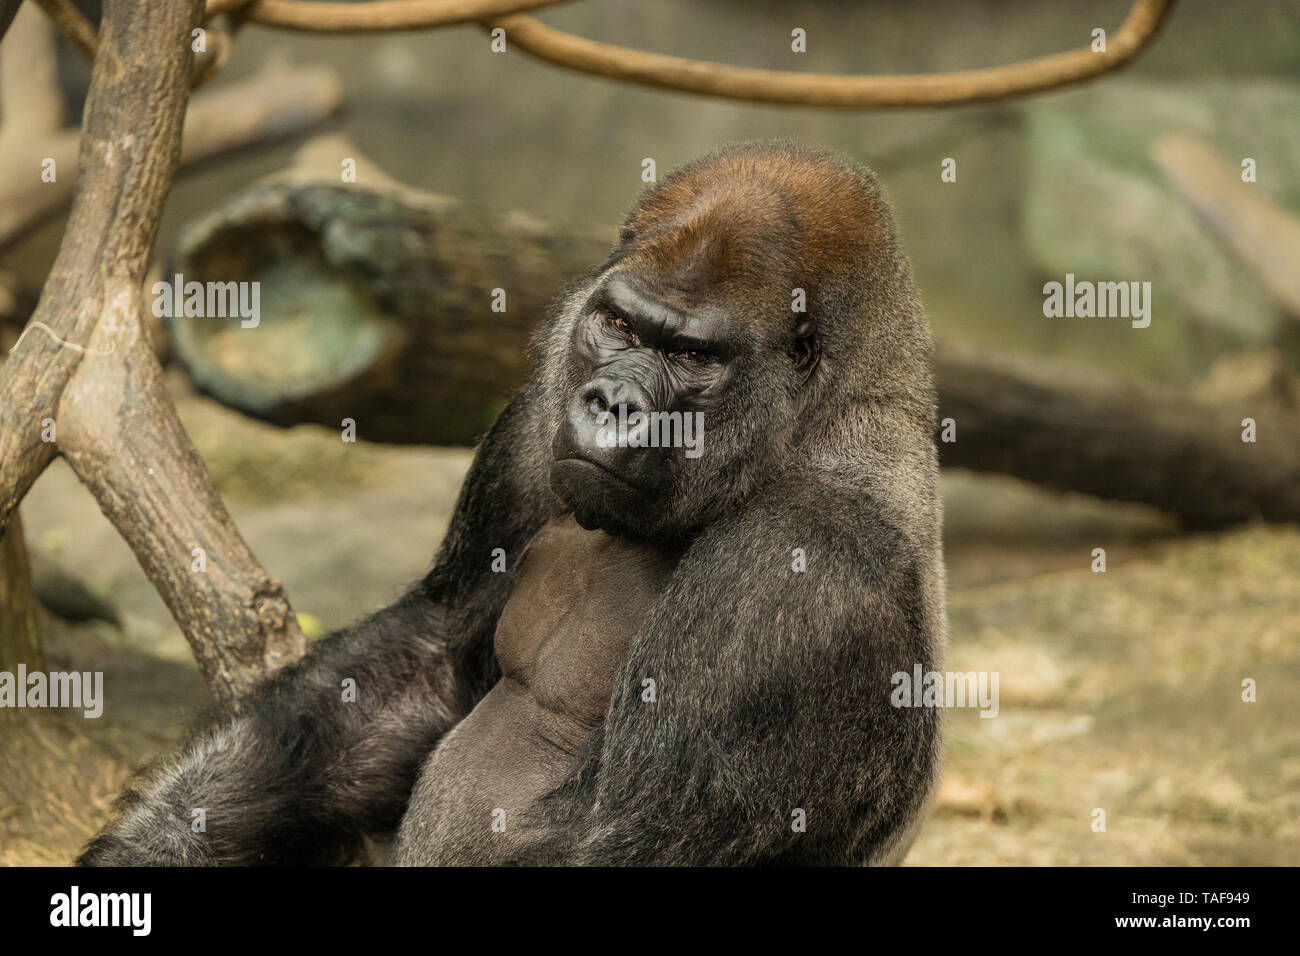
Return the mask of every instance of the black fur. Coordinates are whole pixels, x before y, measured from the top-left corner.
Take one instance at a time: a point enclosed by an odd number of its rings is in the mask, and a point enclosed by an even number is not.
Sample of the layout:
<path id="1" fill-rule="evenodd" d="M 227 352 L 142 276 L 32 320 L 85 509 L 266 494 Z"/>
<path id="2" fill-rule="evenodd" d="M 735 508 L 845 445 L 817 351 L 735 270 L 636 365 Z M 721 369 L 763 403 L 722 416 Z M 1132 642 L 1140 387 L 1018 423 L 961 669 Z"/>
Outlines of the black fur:
<path id="1" fill-rule="evenodd" d="M 704 465 L 674 473 L 670 500 L 642 515 L 617 516 L 616 531 L 675 540 L 683 555 L 630 646 L 605 719 L 593 732 L 564 781 L 535 809 L 544 834 L 515 863 L 840 864 L 894 862 L 910 845 L 935 778 L 940 748 L 940 712 L 890 706 L 891 673 L 941 667 L 945 627 L 930 340 L 887 206 L 869 173 L 798 146 L 763 144 L 728 148 L 687 167 L 649 191 L 630 216 L 610 261 L 565 291 L 535 345 L 536 373 L 482 442 L 432 572 L 397 604 L 317 644 L 307 658 L 257 689 L 241 714 L 196 735 L 183 753 L 152 768 L 80 859 L 85 864 L 235 864 L 326 863 L 344 860 L 371 833 L 419 834 L 431 808 L 410 796 L 422 762 L 499 679 L 491 640 L 515 577 L 489 571 L 492 548 L 518 556 L 541 526 L 569 510 L 550 489 L 551 442 L 572 393 L 584 380 L 571 355 L 575 325 L 601 277 L 620 267 L 653 270 L 682 261 L 719 288 L 749 331 L 736 382 L 715 405 Z M 808 288 L 808 317 L 791 316 L 789 289 Z M 430 854 L 404 837 L 398 861 L 422 863 Z M 643 677 L 656 680 L 661 700 L 651 707 L 639 700 Z M 340 703 L 340 680 L 356 678 L 359 702 Z M 193 808 L 206 809 L 207 833 L 190 832 Z M 794 548 L 807 552 L 807 572 L 790 570 Z M 795 809 L 806 811 L 807 832 L 791 828 Z"/>

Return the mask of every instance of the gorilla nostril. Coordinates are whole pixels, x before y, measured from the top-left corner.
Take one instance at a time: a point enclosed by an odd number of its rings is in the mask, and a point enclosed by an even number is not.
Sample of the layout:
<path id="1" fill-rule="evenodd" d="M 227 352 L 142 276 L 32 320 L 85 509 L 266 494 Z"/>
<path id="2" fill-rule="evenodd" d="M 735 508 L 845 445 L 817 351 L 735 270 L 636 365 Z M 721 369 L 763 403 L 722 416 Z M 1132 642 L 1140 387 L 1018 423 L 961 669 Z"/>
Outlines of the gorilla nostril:
<path id="1" fill-rule="evenodd" d="M 600 380 L 587 383 L 582 392 L 582 402 L 587 414 L 593 417 L 610 410 L 611 402 L 611 396 L 608 384 Z"/>

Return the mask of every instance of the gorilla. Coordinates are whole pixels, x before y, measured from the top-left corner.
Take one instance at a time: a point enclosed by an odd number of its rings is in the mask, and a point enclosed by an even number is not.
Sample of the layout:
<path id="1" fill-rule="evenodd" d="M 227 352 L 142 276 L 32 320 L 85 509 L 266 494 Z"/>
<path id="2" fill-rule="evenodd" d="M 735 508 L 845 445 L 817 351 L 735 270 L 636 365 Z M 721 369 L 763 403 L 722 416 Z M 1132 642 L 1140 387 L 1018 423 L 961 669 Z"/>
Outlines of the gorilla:
<path id="1" fill-rule="evenodd" d="M 935 782 L 941 742 L 940 711 L 891 705 L 891 674 L 939 669 L 946 639 L 931 340 L 882 190 L 868 171 L 802 145 L 763 143 L 726 147 L 652 185 L 629 214 L 607 261 L 563 291 L 533 343 L 534 372 L 479 446 L 431 571 L 393 605 L 316 643 L 305 658 L 261 683 L 236 711 L 195 734 L 182 752 L 145 771 L 80 859 L 81 864 L 263 865 L 346 863 L 374 838 L 397 864 L 836 864 L 895 864 L 910 848 Z M 701 423 L 694 453 L 681 442 L 681 421 Z M 205 811 L 206 833 L 190 828 L 196 809 Z"/>

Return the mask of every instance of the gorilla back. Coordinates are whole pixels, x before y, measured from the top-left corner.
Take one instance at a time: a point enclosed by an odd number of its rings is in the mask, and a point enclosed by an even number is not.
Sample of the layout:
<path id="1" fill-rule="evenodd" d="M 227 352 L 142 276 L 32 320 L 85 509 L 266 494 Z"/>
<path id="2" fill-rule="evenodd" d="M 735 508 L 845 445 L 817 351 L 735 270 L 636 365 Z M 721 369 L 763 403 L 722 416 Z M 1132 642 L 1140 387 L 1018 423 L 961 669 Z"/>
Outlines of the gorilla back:
<path id="1" fill-rule="evenodd" d="M 729 147 L 679 170 L 646 193 L 628 217 L 609 260 L 563 293 L 535 344 L 536 373 L 482 442 L 432 571 L 398 603 L 319 643 L 304 660 L 258 688 L 239 713 L 196 735 L 185 751 L 147 772 L 82 862 L 300 863 L 344 860 L 364 835 L 396 830 L 399 863 L 877 863 L 898 861 L 910 845 L 936 776 L 942 723 L 937 709 L 891 707 L 892 674 L 941 668 L 945 629 L 930 340 L 887 206 L 869 173 L 821 153 L 781 143 Z M 189 832 L 191 807 L 207 808 L 207 834 Z M 358 699 L 342 703 L 337 687 L 354 678 Z"/>

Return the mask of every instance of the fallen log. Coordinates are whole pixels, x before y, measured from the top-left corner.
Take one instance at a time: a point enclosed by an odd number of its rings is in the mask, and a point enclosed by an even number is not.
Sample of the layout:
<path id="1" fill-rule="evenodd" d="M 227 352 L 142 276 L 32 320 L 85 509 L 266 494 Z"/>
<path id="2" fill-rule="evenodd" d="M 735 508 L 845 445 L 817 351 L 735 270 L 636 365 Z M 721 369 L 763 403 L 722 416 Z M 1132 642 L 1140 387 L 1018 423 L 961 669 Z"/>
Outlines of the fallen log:
<path id="1" fill-rule="evenodd" d="M 490 212 L 447 199 L 398 189 L 371 190 L 319 183 L 276 182 L 254 188 L 184 232 L 164 280 L 258 282 L 260 312 L 257 327 L 244 327 L 242 321 L 189 315 L 171 318 L 174 352 L 198 387 L 224 403 L 266 421 L 286 425 L 307 421 L 338 426 L 344 417 L 355 419 L 360 438 L 395 443 L 472 444 L 486 429 L 527 374 L 529 335 L 559 286 L 607 256 L 608 237 L 559 233 L 523 216 Z M 494 289 L 505 290 L 504 311 L 492 311 Z"/>
<path id="2" fill-rule="evenodd" d="M 176 355 L 200 388 L 223 403 L 276 424 L 356 422 L 359 438 L 398 443 L 464 444 L 476 440 L 527 373 L 527 340 L 557 289 L 605 258 L 612 229 L 580 236 L 518 216 L 492 212 L 383 181 L 373 189 L 287 177 L 254 187 L 183 233 L 168 270 L 187 281 L 260 282 L 260 314 L 256 328 L 242 328 L 239 320 L 177 314 L 171 321 Z M 1077 378 L 1042 363 L 1015 363 L 1002 356 L 948 343 L 937 351 L 941 417 L 956 421 L 956 441 L 941 444 L 944 465 L 1009 474 L 1054 488 L 1152 505 L 1177 513 L 1191 526 L 1214 527 L 1249 519 L 1300 521 L 1300 450 L 1294 414 L 1264 402 L 1228 408 L 1196 401 L 1188 394 L 1089 374 Z M 1242 418 L 1255 418 L 1258 441 L 1242 442 Z M 494 289 L 506 291 L 506 312 L 491 311 Z"/>
<path id="3" fill-rule="evenodd" d="M 1300 522 L 1300 432 L 1297 411 L 1260 396 L 1233 408 L 1203 402 L 1184 392 L 1035 361 L 1019 360 L 953 343 L 939 343 L 936 365 L 940 396 L 940 416 L 956 422 L 956 442 L 940 444 L 942 465 L 1010 475 L 1057 490 L 1079 492 L 1105 499 L 1144 503 L 1177 514 L 1189 528 L 1214 528 L 1256 519 L 1278 522 Z M 1246 417 L 1254 421 L 1255 442 L 1242 441 Z"/>

